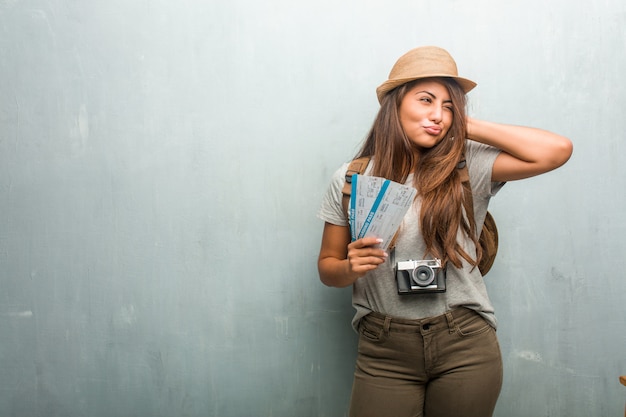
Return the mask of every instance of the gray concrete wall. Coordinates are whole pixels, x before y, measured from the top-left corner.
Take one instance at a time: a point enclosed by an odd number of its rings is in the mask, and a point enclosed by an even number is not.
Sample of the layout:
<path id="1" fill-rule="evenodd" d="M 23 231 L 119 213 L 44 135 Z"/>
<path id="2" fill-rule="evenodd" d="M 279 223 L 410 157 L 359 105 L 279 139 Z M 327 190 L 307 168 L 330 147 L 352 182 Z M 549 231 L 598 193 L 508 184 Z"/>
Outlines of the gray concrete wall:
<path id="1" fill-rule="evenodd" d="M 495 413 L 499 416 L 606 416 L 622 414 L 626 394 L 617 377 L 626 373 L 626 312 L 624 308 L 626 256 L 625 136 L 626 6 L 622 0 L 588 1 L 314 1 L 0 0 L 0 416 L 346 416 L 357 339 L 350 327 L 350 290 L 327 289 L 317 280 L 316 261 L 322 224 L 314 215 L 332 172 L 356 151 L 378 108 L 374 88 L 385 79 L 395 58 L 416 45 L 442 45 L 456 57 L 461 72 L 480 84 L 470 95 L 470 115 L 495 121 L 544 127 L 571 137 L 576 148 L 568 166 L 542 177 L 507 185 L 491 204 L 502 237 L 499 257 L 487 280 L 500 322 L 499 334 L 505 361 L 505 384 Z"/>

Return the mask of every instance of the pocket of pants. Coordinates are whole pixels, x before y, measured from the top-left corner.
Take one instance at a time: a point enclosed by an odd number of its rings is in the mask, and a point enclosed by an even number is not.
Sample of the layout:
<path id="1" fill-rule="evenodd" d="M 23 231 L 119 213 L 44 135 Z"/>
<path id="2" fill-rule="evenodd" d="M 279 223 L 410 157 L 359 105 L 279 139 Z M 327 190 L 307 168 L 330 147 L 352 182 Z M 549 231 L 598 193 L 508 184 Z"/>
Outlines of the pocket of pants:
<path id="1" fill-rule="evenodd" d="M 360 336 L 369 341 L 374 342 L 382 342 L 385 338 L 385 333 L 382 327 L 369 323 L 365 319 L 360 322 L 359 329 Z"/>
<path id="2" fill-rule="evenodd" d="M 456 324 L 457 332 L 461 337 L 470 337 L 482 334 L 488 332 L 492 327 L 488 322 L 479 315 L 475 314 L 467 318 L 460 322 Z"/>

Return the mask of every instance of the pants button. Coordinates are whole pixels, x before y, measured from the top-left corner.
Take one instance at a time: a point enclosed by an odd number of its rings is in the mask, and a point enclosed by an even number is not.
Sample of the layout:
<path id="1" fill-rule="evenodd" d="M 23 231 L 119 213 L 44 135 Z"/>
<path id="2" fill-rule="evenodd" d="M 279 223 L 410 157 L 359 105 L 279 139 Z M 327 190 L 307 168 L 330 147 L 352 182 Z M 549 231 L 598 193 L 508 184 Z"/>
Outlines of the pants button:
<path id="1" fill-rule="evenodd" d="M 431 325 L 429 324 L 425 324 L 422 326 L 423 330 L 428 331 L 430 329 Z"/>

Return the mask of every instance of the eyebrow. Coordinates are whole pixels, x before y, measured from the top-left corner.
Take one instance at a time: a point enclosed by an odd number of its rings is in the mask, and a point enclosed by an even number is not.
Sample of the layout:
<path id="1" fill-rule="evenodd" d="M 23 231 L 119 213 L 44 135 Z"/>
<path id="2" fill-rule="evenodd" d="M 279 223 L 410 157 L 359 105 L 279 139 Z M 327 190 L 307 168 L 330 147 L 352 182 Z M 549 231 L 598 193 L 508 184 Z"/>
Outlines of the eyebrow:
<path id="1" fill-rule="evenodd" d="M 417 91 L 415 94 L 425 93 L 429 95 L 433 98 L 436 99 L 437 97 L 432 92 L 425 90 L 421 90 L 423 91 Z M 452 103 L 452 100 L 450 99 L 448 100 L 443 100 L 444 103 Z"/>

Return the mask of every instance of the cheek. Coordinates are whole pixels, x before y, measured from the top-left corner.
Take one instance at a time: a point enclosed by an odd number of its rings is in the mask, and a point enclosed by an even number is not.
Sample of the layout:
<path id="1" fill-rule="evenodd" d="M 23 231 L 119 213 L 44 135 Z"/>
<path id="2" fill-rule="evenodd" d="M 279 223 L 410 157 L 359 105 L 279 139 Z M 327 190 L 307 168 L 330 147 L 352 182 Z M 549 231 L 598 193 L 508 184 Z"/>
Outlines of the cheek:
<path id="1" fill-rule="evenodd" d="M 453 117 L 451 114 L 446 115 L 448 116 L 444 116 L 444 120 L 443 121 L 445 133 L 447 134 L 451 128 L 453 123 L 454 118 Z"/>
<path id="2" fill-rule="evenodd" d="M 399 118 L 400 125 L 403 131 L 405 132 L 410 129 L 410 128 L 413 123 L 413 119 L 405 114 L 401 114 L 400 113 Z"/>
<path id="3" fill-rule="evenodd" d="M 412 130 L 417 126 L 422 124 L 422 122 L 425 116 L 424 115 L 414 111 L 404 111 L 399 114 L 399 118 L 400 124 L 404 131 Z"/>

